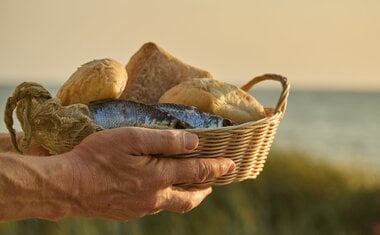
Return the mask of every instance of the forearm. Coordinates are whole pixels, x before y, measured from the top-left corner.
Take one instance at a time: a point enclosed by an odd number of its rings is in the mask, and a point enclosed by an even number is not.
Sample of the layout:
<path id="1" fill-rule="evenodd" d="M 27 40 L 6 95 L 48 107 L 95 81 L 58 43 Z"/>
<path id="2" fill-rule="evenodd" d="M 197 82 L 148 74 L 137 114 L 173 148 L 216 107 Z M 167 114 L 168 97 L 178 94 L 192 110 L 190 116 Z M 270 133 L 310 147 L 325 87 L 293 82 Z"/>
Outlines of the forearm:
<path id="1" fill-rule="evenodd" d="M 73 205 L 71 195 L 72 177 L 68 173 L 72 172 L 68 163 L 61 156 L 43 157 L 23 156 L 10 153 L 0 153 L 0 221 L 33 218 L 41 218 L 55 220 L 71 215 L 73 209 L 71 205 Z"/>

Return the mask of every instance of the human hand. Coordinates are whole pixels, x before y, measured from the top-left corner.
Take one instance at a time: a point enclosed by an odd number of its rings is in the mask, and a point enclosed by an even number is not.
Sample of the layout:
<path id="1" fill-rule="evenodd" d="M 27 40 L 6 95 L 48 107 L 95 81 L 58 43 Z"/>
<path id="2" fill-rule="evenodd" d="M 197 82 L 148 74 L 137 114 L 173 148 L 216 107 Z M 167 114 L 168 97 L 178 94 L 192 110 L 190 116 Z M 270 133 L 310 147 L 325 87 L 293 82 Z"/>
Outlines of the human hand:
<path id="1" fill-rule="evenodd" d="M 28 155 L 37 156 L 41 156 L 41 157 L 45 156 L 49 156 L 51 155 L 48 150 L 44 148 L 41 146 L 33 146 L 35 147 L 31 146 L 33 147 L 28 148 L 23 151 L 23 154 Z"/>
<path id="2" fill-rule="evenodd" d="M 0 133 L 0 153 L 3 152 L 17 152 L 12 145 L 10 135 L 7 133 Z M 27 155 L 40 156 L 48 156 L 50 155 L 48 150 L 39 145 L 33 145 L 27 149 L 23 149 L 23 154 Z M 25 134 L 21 132 L 17 132 L 16 135 L 16 139 L 17 143 L 20 143 L 24 135 Z"/>
<path id="3" fill-rule="evenodd" d="M 200 183 L 208 180 L 234 171 L 235 165 L 232 160 L 223 158 L 214 159 L 198 158 L 179 159 L 161 158 L 151 157 L 155 154 L 178 154 L 191 152 L 199 144 L 196 135 L 181 131 L 167 130 L 155 130 L 140 128 L 119 128 L 110 130 L 105 130 L 91 135 L 86 138 L 69 153 L 63 156 L 70 161 L 73 168 L 73 179 L 71 195 L 76 203 L 72 208 L 72 216 L 76 216 L 120 220 L 128 220 L 137 218 L 164 210 L 179 212 L 186 212 L 196 207 L 212 191 L 210 186 L 186 189 L 174 186 L 181 183 Z"/>

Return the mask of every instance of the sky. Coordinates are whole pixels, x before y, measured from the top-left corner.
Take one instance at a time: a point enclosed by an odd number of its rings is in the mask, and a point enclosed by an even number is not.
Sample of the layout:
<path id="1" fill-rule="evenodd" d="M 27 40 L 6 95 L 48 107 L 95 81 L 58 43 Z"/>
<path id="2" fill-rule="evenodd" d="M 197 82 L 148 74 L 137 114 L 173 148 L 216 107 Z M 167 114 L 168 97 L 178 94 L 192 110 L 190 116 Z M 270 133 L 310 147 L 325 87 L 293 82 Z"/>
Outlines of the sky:
<path id="1" fill-rule="evenodd" d="M 306 0 L 290 0 L 286 1 L 274 0 L 162 0 L 158 1 L 136 0 L 64 0 L 35 0 L 31 1 L 11 0 L 0 0 L 0 84 L 12 84 L 28 81 L 59 85 L 65 82 L 79 66 L 91 60 L 109 57 L 126 64 L 131 56 L 146 42 L 155 42 L 177 58 L 191 65 L 210 71 L 216 79 L 224 81 L 240 86 L 253 77 L 265 73 L 277 73 L 287 77 L 295 89 L 364 90 L 380 91 L 380 0 L 322 0 L 318 1 Z"/>

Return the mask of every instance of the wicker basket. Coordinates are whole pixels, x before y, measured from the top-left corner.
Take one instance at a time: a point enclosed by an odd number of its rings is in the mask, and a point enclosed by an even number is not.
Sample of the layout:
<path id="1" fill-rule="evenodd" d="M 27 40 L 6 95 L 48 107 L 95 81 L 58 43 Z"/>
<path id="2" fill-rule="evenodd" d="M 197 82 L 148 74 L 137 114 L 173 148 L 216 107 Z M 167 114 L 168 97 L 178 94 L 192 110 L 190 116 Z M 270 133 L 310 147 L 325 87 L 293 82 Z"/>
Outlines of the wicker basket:
<path id="1" fill-rule="evenodd" d="M 248 179 L 256 178 L 258 174 L 262 171 L 265 162 L 276 133 L 278 126 L 285 113 L 290 86 L 286 78 L 282 76 L 273 74 L 266 74 L 261 76 L 256 77 L 246 84 L 240 89 L 247 91 L 256 84 L 265 80 L 270 80 L 279 81 L 282 86 L 282 92 L 277 104 L 270 115 L 263 119 L 233 126 L 211 129 L 187 129 L 187 131 L 197 134 L 199 138 L 199 144 L 196 150 L 189 154 L 174 155 L 161 157 L 185 158 L 192 157 L 214 158 L 221 157 L 232 159 L 236 164 L 236 169 L 234 173 L 223 176 L 201 184 L 223 185 L 235 182 L 239 182 Z"/>

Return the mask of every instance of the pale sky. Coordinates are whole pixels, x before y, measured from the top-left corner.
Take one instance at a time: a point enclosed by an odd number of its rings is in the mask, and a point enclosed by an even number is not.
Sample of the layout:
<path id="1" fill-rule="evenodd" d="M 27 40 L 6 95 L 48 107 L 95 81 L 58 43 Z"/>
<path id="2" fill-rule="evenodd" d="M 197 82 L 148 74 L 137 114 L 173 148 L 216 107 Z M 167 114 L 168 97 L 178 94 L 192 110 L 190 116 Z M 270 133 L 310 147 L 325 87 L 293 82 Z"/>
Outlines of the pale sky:
<path id="1" fill-rule="evenodd" d="M 91 60 L 109 57 L 126 64 L 131 56 L 146 42 L 153 41 L 184 62 L 209 71 L 219 80 L 241 85 L 252 77 L 264 73 L 278 73 L 288 77 L 294 88 L 325 89 L 380 90 L 380 0 L 320 0 L 291 0 L 285 1 L 259 0 L 162 0 L 158 1 L 136 0 L 99 0 L 62 0 L 0 0 L 0 84 L 33 81 L 45 84 L 61 84 L 82 64 Z"/>

